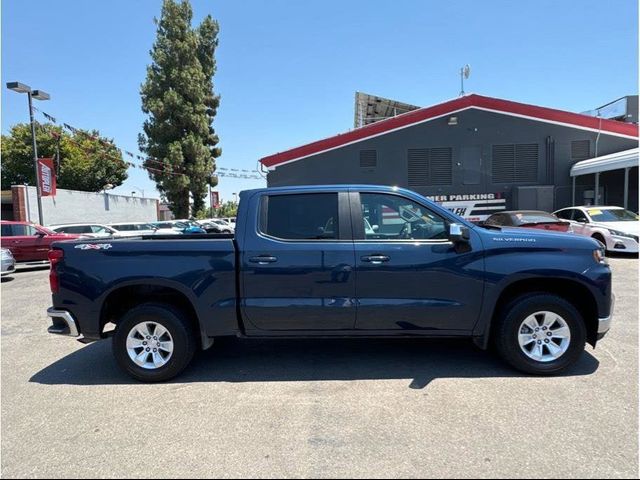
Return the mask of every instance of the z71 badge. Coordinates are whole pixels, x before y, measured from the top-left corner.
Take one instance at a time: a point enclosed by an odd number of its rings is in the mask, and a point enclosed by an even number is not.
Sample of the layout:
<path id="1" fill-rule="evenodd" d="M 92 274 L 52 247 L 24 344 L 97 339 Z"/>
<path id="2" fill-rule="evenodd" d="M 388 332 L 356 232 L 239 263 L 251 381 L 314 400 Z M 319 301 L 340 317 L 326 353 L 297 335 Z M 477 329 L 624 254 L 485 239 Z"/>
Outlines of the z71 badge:
<path id="1" fill-rule="evenodd" d="M 81 245 L 77 245 L 73 248 L 84 250 L 107 250 L 113 247 L 112 246 L 111 244 L 79 244 Z"/>

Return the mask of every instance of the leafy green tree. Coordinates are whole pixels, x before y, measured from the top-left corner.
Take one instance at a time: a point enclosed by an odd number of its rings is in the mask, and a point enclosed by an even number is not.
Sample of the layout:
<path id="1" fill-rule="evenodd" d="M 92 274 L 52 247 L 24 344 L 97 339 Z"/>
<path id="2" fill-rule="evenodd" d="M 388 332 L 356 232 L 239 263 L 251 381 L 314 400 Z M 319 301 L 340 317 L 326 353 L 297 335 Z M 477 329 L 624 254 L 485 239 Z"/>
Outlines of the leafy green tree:
<path id="1" fill-rule="evenodd" d="M 143 126 L 143 133 L 139 135 L 139 148 L 150 157 L 145 162 L 150 178 L 154 180 L 160 193 L 167 199 L 176 218 L 187 218 L 189 214 L 189 201 L 192 196 L 194 214 L 204 210 L 208 185 L 216 186 L 215 160 L 222 152 L 217 146 L 219 140 L 213 128 L 213 122 L 219 103 L 219 97 L 213 92 L 213 76 L 216 70 L 215 51 L 218 44 L 218 23 L 209 16 L 195 29 L 191 28 L 192 10 L 189 1 L 164 0 L 160 19 L 155 21 L 158 25 L 156 40 L 151 51 L 152 64 L 148 66 L 146 81 L 141 87 L 142 111 L 149 116 Z"/>
<path id="2" fill-rule="evenodd" d="M 65 189 L 98 192 L 107 184 L 120 185 L 126 180 L 128 167 L 119 150 L 107 139 L 100 136 L 98 131 L 78 131 L 72 135 L 52 124 L 39 124 L 36 130 L 36 138 L 38 149 L 38 156 L 42 158 L 55 158 L 57 146 L 60 154 L 60 164 L 56 165 L 57 175 L 57 187 Z M 8 189 L 13 185 L 26 183 L 36 185 L 33 158 L 31 128 L 29 124 L 16 124 L 11 129 L 9 135 L 3 135 L 0 143 L 2 162 L 1 189 Z"/>
<path id="3" fill-rule="evenodd" d="M 195 218 L 201 219 L 208 218 L 231 217 L 237 216 L 238 203 L 233 201 L 227 201 L 219 206 L 218 208 L 209 208 L 201 210 Z"/>

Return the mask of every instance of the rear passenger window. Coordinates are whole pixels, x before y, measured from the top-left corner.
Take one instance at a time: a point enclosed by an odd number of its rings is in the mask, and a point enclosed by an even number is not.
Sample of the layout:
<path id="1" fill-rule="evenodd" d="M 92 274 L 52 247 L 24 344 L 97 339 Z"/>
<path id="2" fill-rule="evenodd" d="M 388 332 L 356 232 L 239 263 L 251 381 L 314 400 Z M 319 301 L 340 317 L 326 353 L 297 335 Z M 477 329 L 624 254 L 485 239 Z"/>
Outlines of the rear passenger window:
<path id="1" fill-rule="evenodd" d="M 338 238 L 338 195 L 334 193 L 320 193 L 316 194 L 297 194 L 268 196 L 266 219 L 261 227 L 262 232 L 273 237 L 289 240 L 322 240 Z"/>
<path id="2" fill-rule="evenodd" d="M 90 226 L 74 226 L 70 227 L 66 227 L 63 233 L 76 234 L 92 233 Z"/>
<path id="3" fill-rule="evenodd" d="M 571 220 L 573 211 L 573 210 L 568 209 L 570 210 L 563 210 L 556 213 L 556 216 L 561 219 Z"/>

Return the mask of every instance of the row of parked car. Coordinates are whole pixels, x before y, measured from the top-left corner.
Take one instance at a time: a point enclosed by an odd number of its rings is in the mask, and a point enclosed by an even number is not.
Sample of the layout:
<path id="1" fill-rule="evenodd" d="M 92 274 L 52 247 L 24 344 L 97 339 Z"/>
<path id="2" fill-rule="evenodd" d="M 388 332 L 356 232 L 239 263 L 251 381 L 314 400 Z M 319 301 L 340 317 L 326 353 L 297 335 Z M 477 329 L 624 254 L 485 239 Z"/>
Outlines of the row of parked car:
<path id="1" fill-rule="evenodd" d="M 553 213 L 538 211 L 511 211 L 501 212 L 491 215 L 482 225 L 488 228 L 497 227 L 509 227 L 532 228 L 577 234 L 592 237 L 603 244 L 607 252 L 615 252 L 638 253 L 638 237 L 640 233 L 638 215 L 621 207 L 611 206 L 566 207 Z"/>
<path id="2" fill-rule="evenodd" d="M 46 261 L 50 246 L 53 242 L 80 238 L 131 237 L 145 235 L 176 235 L 206 233 L 233 234 L 235 229 L 235 218 L 217 218 L 201 220 L 175 220 L 149 223 L 141 222 L 115 223 L 106 225 L 95 223 L 80 223 L 60 225 L 53 225 L 45 227 L 27 222 L 11 221 L 2 221 L 0 242 L 2 247 L 2 275 L 10 273 L 15 269 L 15 262 L 31 262 Z"/>
<path id="3" fill-rule="evenodd" d="M 106 225 L 94 223 L 79 223 L 44 227 L 25 222 L 1 221 L 2 274 L 10 273 L 14 269 L 15 262 L 26 262 L 45 261 L 51 244 L 56 241 L 84 238 L 129 237 L 144 235 L 175 235 L 201 233 L 233 234 L 235 230 L 235 218 L 214 218 L 197 221 L 189 219 L 176 220 L 148 223 L 141 222 L 115 223 Z M 565 208 L 552 213 L 540 211 L 501 211 L 490 216 L 482 225 L 487 228 L 517 227 L 541 229 L 556 232 L 563 232 L 589 236 L 601 242 L 608 252 L 638 253 L 639 247 L 638 237 L 640 233 L 638 215 L 621 207 L 609 206 L 586 206 Z"/>
<path id="4" fill-rule="evenodd" d="M 155 222 L 128 222 L 108 224 L 108 225 L 89 223 L 54 225 L 47 228 L 58 233 L 82 235 L 92 238 L 111 237 L 128 237 L 144 235 L 160 235 L 206 233 L 233 234 L 235 227 L 235 217 L 217 218 L 199 220 L 184 219 Z"/>

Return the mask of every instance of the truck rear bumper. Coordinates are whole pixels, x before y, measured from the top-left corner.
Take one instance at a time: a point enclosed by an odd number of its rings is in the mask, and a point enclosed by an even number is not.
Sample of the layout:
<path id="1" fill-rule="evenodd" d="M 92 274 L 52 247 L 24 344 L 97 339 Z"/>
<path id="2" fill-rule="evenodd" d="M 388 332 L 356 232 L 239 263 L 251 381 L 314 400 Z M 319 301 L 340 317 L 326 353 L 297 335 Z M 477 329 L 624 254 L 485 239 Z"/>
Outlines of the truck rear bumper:
<path id="1" fill-rule="evenodd" d="M 47 310 L 47 316 L 52 320 L 52 325 L 48 328 L 48 332 L 52 334 L 75 337 L 79 337 L 80 335 L 77 322 L 70 312 L 63 310 L 59 310 L 52 307 Z"/>

